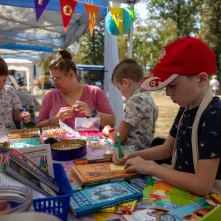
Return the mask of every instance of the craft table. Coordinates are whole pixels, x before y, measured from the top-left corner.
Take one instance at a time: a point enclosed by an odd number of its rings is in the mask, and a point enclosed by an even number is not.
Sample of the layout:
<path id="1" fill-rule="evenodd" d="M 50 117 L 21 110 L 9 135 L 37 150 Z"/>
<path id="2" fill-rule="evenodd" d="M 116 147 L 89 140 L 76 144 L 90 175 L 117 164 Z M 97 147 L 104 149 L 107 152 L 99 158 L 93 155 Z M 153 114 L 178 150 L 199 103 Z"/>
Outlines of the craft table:
<path id="1" fill-rule="evenodd" d="M 68 215 L 68 221 L 103 221 L 110 220 L 110 221 L 114 219 L 114 221 L 126 221 L 126 219 L 122 216 L 124 215 L 113 214 L 115 213 L 109 213 L 97 212 L 76 218 L 73 214 L 70 208 L 70 211 Z M 78 189 L 80 186 L 75 174 L 72 171 L 71 167 L 73 166 L 74 162 L 72 161 L 65 161 L 67 162 L 62 162 L 63 165 L 66 173 L 70 181 L 71 185 L 73 189 L 74 190 Z M 89 147 L 87 147 L 87 154 L 85 157 L 89 158 L 87 159 L 96 158 L 102 158 L 103 156 L 103 154 L 106 149 L 106 148 L 93 149 Z"/>

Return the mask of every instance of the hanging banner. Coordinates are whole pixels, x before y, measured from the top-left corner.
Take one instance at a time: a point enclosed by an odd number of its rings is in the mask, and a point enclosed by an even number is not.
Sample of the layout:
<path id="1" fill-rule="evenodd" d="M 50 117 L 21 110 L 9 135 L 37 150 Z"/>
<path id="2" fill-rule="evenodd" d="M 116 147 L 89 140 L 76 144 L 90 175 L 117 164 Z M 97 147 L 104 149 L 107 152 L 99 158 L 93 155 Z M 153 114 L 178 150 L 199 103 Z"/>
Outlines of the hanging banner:
<path id="1" fill-rule="evenodd" d="M 132 7 L 129 7 L 129 11 L 133 22 L 135 19 L 135 15 L 134 6 L 130 6 Z"/>
<path id="2" fill-rule="evenodd" d="M 34 0 L 35 6 L 36 18 L 37 22 L 45 9 L 50 0 Z"/>
<path id="3" fill-rule="evenodd" d="M 77 5 L 77 2 L 73 0 L 60 0 L 60 8 L 62 16 L 63 24 L 65 33 L 67 31 L 68 27 L 69 24 L 73 13 L 74 13 L 76 5 Z"/>
<path id="4" fill-rule="evenodd" d="M 98 14 L 100 7 L 98 6 L 87 4 L 85 2 L 84 6 L 88 17 L 89 24 L 89 28 L 91 37 L 92 37 L 94 28 L 95 25 L 97 20 Z"/>
<path id="5" fill-rule="evenodd" d="M 116 24 L 118 29 L 119 29 L 120 33 L 123 34 L 124 22 L 124 16 L 123 9 L 121 8 L 109 8 L 109 9 Z"/>

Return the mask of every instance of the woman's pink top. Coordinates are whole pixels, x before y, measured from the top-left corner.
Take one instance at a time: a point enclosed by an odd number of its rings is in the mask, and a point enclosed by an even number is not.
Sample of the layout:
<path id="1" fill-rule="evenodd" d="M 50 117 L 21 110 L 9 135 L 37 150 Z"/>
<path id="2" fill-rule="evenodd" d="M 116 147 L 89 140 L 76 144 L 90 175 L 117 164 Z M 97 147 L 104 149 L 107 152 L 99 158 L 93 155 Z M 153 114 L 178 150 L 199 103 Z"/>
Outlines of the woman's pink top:
<path id="1" fill-rule="evenodd" d="M 100 112 L 105 113 L 113 113 L 112 109 L 109 103 L 107 98 L 104 93 L 103 90 L 96 86 L 89 85 L 85 84 L 84 87 L 82 95 L 80 99 L 80 101 L 84 102 L 88 104 L 89 108 L 94 109 L 95 109 Z M 38 118 L 38 122 L 48 119 L 50 116 L 54 116 L 59 112 L 60 108 L 65 107 L 70 107 L 70 106 L 64 99 L 61 93 L 56 89 L 54 89 L 47 94 L 46 94 L 44 98 L 40 108 L 40 112 Z M 71 119 L 67 119 L 63 122 L 65 123 L 71 127 L 74 128 L 74 124 L 75 118 L 80 117 L 85 117 L 85 115 L 80 113 L 76 111 L 74 117 Z"/>

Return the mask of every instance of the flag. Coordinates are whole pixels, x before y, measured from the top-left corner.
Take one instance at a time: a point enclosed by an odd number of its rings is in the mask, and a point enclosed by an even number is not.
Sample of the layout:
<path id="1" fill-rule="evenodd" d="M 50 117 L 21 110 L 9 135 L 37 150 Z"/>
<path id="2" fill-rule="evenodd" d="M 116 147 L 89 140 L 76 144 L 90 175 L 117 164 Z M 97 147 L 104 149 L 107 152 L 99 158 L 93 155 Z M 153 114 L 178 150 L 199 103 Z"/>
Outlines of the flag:
<path id="1" fill-rule="evenodd" d="M 74 13 L 75 8 L 77 4 L 78 3 L 74 0 L 60 0 L 60 8 L 62 16 L 63 24 L 65 33 L 67 31 L 68 27 L 69 24 L 73 13 Z"/>
<path id="2" fill-rule="evenodd" d="M 133 22 L 135 19 L 135 15 L 134 6 L 130 6 L 132 7 L 129 7 L 129 11 Z"/>
<path id="3" fill-rule="evenodd" d="M 121 8 L 109 8 L 109 9 L 116 24 L 121 34 L 123 34 L 124 22 L 124 16 L 123 9 Z"/>
<path id="4" fill-rule="evenodd" d="M 84 3 L 84 5 L 88 18 L 89 24 L 89 28 L 91 37 L 92 37 L 94 28 L 95 25 L 97 20 L 98 14 L 100 7 L 98 6 L 88 4 Z"/>
<path id="5" fill-rule="evenodd" d="M 35 6 L 36 18 L 37 22 L 45 9 L 50 0 L 34 0 Z"/>

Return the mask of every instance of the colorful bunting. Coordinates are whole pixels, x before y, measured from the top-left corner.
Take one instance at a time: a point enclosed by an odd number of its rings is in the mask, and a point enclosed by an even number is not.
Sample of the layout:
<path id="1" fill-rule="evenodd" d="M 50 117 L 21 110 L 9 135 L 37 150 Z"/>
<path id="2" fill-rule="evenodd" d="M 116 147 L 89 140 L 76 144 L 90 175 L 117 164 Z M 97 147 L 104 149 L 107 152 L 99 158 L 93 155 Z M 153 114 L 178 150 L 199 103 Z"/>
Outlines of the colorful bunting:
<path id="1" fill-rule="evenodd" d="M 119 32 L 118 34 L 122 34 L 124 33 L 126 28 L 124 27 L 128 20 L 129 15 L 129 19 L 133 21 L 135 20 L 135 17 L 134 6 L 132 6 L 128 8 L 129 10 L 128 15 L 127 17 L 124 12 L 125 9 L 121 8 L 109 8 L 111 14 L 113 19 L 113 24 L 115 23 Z M 60 8 L 62 16 L 64 31 L 66 32 L 71 19 L 76 7 L 76 6 L 79 2 L 76 0 L 59 0 L 60 2 Z M 96 5 L 86 4 L 88 3 L 81 3 L 80 1 L 80 4 L 84 4 L 85 9 L 88 17 L 89 29 L 91 37 L 93 36 L 93 31 L 97 20 L 100 7 Z M 38 21 L 48 4 L 50 0 L 34 0 L 35 6 L 36 16 L 36 20 Z"/>
<path id="2" fill-rule="evenodd" d="M 50 0 L 34 0 L 35 6 L 36 18 L 37 22 L 45 9 Z"/>
<path id="3" fill-rule="evenodd" d="M 62 16 L 63 23 L 64 27 L 64 31 L 66 32 L 68 28 L 68 26 L 70 22 L 72 15 L 74 12 L 75 8 L 77 4 L 77 2 L 73 0 L 60 0 L 60 8 Z"/>
<path id="4" fill-rule="evenodd" d="M 132 7 L 129 7 L 129 11 L 133 22 L 135 19 L 135 15 L 134 6 L 130 6 Z"/>
<path id="5" fill-rule="evenodd" d="M 111 8 L 109 9 L 116 24 L 121 34 L 123 34 L 123 27 L 124 23 L 123 25 L 124 20 L 124 16 L 123 9 L 121 8 Z"/>
<path id="6" fill-rule="evenodd" d="M 92 37 L 94 28 L 95 25 L 97 20 L 98 14 L 100 7 L 98 6 L 87 4 L 85 2 L 84 6 L 88 17 L 89 23 L 89 28 L 91 37 Z"/>

